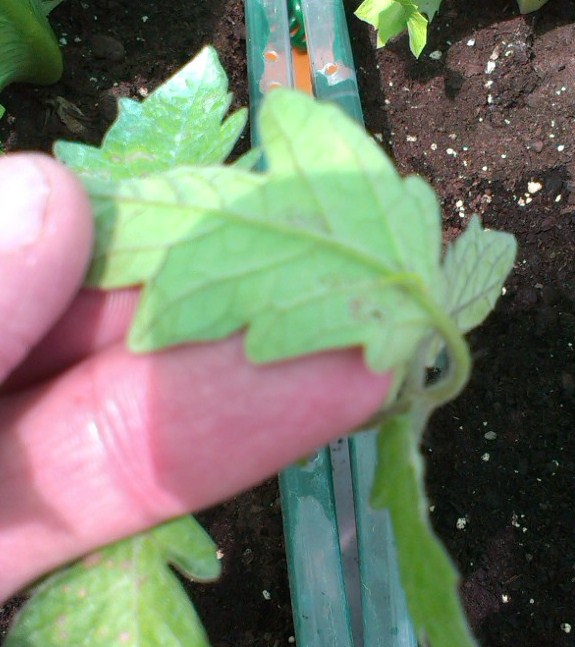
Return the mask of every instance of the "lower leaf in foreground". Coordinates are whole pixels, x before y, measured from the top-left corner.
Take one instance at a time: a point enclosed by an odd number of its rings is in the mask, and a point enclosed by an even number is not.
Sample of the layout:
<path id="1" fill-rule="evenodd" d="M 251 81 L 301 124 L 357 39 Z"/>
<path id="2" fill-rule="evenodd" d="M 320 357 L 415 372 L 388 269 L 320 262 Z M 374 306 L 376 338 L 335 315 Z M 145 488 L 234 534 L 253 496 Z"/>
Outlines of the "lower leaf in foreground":
<path id="1" fill-rule="evenodd" d="M 215 544 L 192 517 L 183 517 L 151 530 L 104 548 L 69 567 L 60 570 L 39 584 L 34 595 L 21 612 L 4 643 L 4 647 L 80 647 L 109 647 L 114 644 L 129 647 L 209 647 L 209 641 L 198 616 L 179 582 L 167 565 L 172 564 L 184 575 L 195 581 L 216 580 L 220 573 L 220 563 L 217 558 Z"/>

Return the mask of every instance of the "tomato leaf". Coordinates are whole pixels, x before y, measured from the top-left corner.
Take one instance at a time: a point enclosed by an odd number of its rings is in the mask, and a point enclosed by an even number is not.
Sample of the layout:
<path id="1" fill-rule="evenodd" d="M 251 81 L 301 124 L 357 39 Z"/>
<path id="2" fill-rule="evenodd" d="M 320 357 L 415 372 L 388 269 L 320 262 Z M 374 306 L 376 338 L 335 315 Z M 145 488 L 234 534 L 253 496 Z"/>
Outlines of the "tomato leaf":
<path id="1" fill-rule="evenodd" d="M 368 364 L 377 372 L 395 368 L 397 400 L 387 403 L 403 413 L 392 416 L 381 433 L 374 502 L 390 507 L 398 538 L 402 575 L 419 636 L 436 647 L 471 647 L 473 643 L 456 596 L 456 573 L 431 531 L 427 518 L 418 445 L 426 421 L 434 407 L 458 393 L 469 375 L 469 353 L 460 333 L 479 323 L 492 307 L 516 251 L 511 237 L 482 230 L 478 220 L 472 220 L 469 231 L 448 250 L 442 265 L 439 206 L 430 186 L 417 177 L 401 178 L 387 157 L 363 130 L 334 106 L 321 104 L 299 93 L 276 89 L 265 101 L 259 120 L 268 172 L 257 173 L 233 166 L 214 166 L 230 148 L 229 133 L 221 122 L 230 103 L 219 79 L 219 115 L 208 126 L 223 141 L 207 153 L 199 144 L 201 137 L 191 135 L 189 151 L 172 157 L 160 139 L 172 132 L 172 147 L 184 136 L 181 126 L 139 127 L 137 121 L 151 99 L 123 118 L 131 153 L 117 160 L 122 132 L 100 149 L 59 147 L 70 164 L 82 165 L 96 220 L 96 244 L 87 284 L 104 288 L 143 285 L 142 297 L 129 336 L 130 347 L 143 352 L 189 341 L 215 339 L 245 328 L 248 357 L 261 363 L 330 348 L 363 346 Z M 143 550 L 161 574 L 170 558 L 181 567 L 186 554 L 174 529 L 173 548 L 159 542 L 157 530 L 105 551 Z M 446 377 L 426 386 L 426 355 L 439 337 L 449 348 Z M 45 619 L 44 647 L 53 644 L 62 621 L 77 633 L 91 629 L 64 613 Z M 38 590 L 48 600 L 55 595 L 62 610 L 70 601 L 58 587 L 70 571 L 83 578 L 80 564 L 52 578 Z M 204 646 L 205 636 L 194 613 L 182 622 L 195 642 L 182 644 Z M 173 609 L 183 602 L 162 583 L 163 603 Z M 157 617 L 141 635 L 161 637 L 163 624 Z M 155 119 L 162 122 L 170 112 L 169 104 L 152 104 Z M 89 583 L 107 574 L 101 565 L 94 568 Z M 116 568 L 119 585 L 134 593 L 134 581 L 125 583 Z M 73 580 L 76 592 L 86 590 L 84 580 Z M 140 630 L 137 618 L 123 636 Z M 31 632 L 43 622 L 32 615 Z M 124 631 L 122 623 L 113 621 L 113 632 Z M 186 105 L 176 90 L 176 107 Z"/>
<path id="2" fill-rule="evenodd" d="M 198 616 L 183 589 L 168 564 L 172 564 L 183 575 L 193 580 L 204 581 L 216 579 L 220 573 L 220 563 L 217 558 L 215 544 L 192 517 L 184 517 L 147 532 L 104 548 L 72 566 L 62 569 L 42 582 L 31 599 L 19 614 L 4 643 L 4 647 L 45 647 L 52 645 L 63 647 L 122 645 L 128 647 L 209 647 L 209 642 Z"/>
<path id="3" fill-rule="evenodd" d="M 446 309 L 457 323 L 461 332 L 465 333 L 479 325 L 493 309 L 501 293 L 504 281 L 513 267 L 517 249 L 516 239 L 511 234 L 482 229 L 478 216 L 474 216 L 465 231 L 448 248 L 443 265 L 448 287 Z"/>
<path id="4" fill-rule="evenodd" d="M 227 158 L 245 126 L 248 113 L 244 108 L 225 118 L 231 103 L 226 75 L 213 48 L 207 46 L 195 58 L 141 102 L 126 98 L 118 101 L 118 117 L 106 135 L 100 148 L 77 143 L 60 141 L 55 144 L 54 151 L 58 158 L 80 175 L 113 179 L 137 177 L 152 172 L 157 172 L 183 164 L 211 164 L 221 162 Z"/>
<path id="5" fill-rule="evenodd" d="M 369 365 L 379 372 L 408 361 L 418 343 L 434 329 L 423 300 L 444 301 L 444 283 L 440 266 L 440 217 L 437 202 L 429 186 L 416 176 L 403 180 L 376 144 L 335 106 L 320 104 L 299 93 L 277 90 L 267 99 L 261 115 L 262 142 L 270 171 L 263 175 L 228 168 L 180 168 L 152 177 L 108 183 L 92 179 L 85 181 L 94 205 L 99 235 L 90 276 L 91 284 L 109 288 L 144 282 L 145 286 L 129 339 L 132 349 L 144 352 L 185 341 L 220 338 L 248 325 L 247 352 L 253 361 L 267 361 L 328 348 L 363 344 Z"/>
<path id="6" fill-rule="evenodd" d="M 378 47 L 386 45 L 389 40 L 399 35 L 407 29 L 409 37 L 410 48 L 415 57 L 419 57 L 427 42 L 427 31 L 428 19 L 422 14 L 426 14 L 431 21 L 441 4 L 441 0 L 364 0 L 355 13 L 357 17 L 371 25 L 377 30 L 377 41 Z"/>

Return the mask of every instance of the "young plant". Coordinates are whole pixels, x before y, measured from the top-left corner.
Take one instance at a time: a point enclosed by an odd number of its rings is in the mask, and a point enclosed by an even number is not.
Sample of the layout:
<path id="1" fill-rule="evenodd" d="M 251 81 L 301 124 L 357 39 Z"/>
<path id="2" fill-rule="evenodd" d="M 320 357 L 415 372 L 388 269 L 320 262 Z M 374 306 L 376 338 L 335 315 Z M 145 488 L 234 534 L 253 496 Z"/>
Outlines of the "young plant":
<path id="1" fill-rule="evenodd" d="M 377 46 L 382 47 L 391 39 L 407 30 L 409 37 L 410 50 L 417 59 L 427 43 L 427 30 L 428 24 L 439 10 L 442 0 L 364 0 L 355 12 L 356 16 L 374 27 L 377 32 Z M 549 0 L 516 0 L 522 14 L 536 11 Z"/>
<path id="2" fill-rule="evenodd" d="M 432 20 L 439 8 L 442 0 L 364 0 L 355 13 L 357 17 L 371 25 L 377 30 L 377 46 L 382 47 L 391 39 L 407 30 L 409 37 L 410 50 L 417 59 L 427 43 L 427 30 L 428 22 Z"/>
<path id="3" fill-rule="evenodd" d="M 47 14 L 63 0 L 3 0 L 0 4 L 0 91 L 13 82 L 27 82 L 42 85 L 54 84 L 62 75 L 62 57 L 57 40 L 49 24 Z"/>
<path id="4" fill-rule="evenodd" d="M 254 362 L 268 362 L 333 348 L 362 346 L 366 362 L 375 372 L 392 371 L 395 397 L 383 408 L 373 503 L 390 509 L 398 546 L 400 568 L 410 611 L 420 640 L 434 647 L 470 647 L 474 646 L 457 594 L 457 573 L 433 534 L 428 517 L 419 444 L 427 420 L 435 408 L 461 392 L 470 372 L 470 356 L 463 334 L 483 321 L 493 307 L 515 258 L 515 239 L 507 234 L 483 230 L 475 217 L 463 235 L 442 254 L 440 208 L 431 187 L 419 177 L 401 178 L 388 158 L 357 124 L 332 105 L 322 104 L 294 91 L 276 90 L 264 101 L 259 125 L 268 171 L 259 174 L 245 168 L 254 158 L 243 159 L 243 168 L 218 164 L 238 136 L 246 115 L 237 113 L 222 123 L 230 101 L 214 52 L 207 49 L 181 73 L 140 104 L 123 100 L 119 117 L 100 149 L 59 142 L 56 154 L 81 175 L 92 201 L 96 222 L 96 246 L 87 284 L 105 289 L 142 285 L 142 296 L 127 342 L 133 352 L 150 352 L 172 344 L 220 338 L 245 328 L 247 356 Z M 195 612 L 182 613 L 182 596 L 174 581 L 165 585 L 166 560 L 195 577 L 207 579 L 218 574 L 213 545 L 188 517 L 104 549 L 106 560 L 89 558 L 46 579 L 7 639 L 6 647 L 71 647 L 79 644 L 106 645 L 121 634 L 125 644 L 152 647 L 162 635 L 162 646 L 206 646 L 207 640 Z M 448 355 L 448 370 L 433 384 L 426 383 L 427 368 L 444 348 Z M 108 592 L 113 581 L 118 594 L 110 605 Z M 166 617 L 149 612 L 154 605 L 166 610 Z M 78 591 L 88 593 L 81 605 Z M 107 563 L 123 565 L 111 571 Z"/>

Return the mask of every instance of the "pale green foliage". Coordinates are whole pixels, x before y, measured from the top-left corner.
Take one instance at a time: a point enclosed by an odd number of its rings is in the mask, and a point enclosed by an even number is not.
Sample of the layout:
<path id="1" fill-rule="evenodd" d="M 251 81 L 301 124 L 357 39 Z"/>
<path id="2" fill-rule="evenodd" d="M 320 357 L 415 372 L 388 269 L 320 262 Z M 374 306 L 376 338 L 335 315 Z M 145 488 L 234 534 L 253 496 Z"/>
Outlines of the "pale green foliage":
<path id="1" fill-rule="evenodd" d="M 46 16 L 61 0 L 1 0 L 0 5 L 0 91 L 10 83 L 18 81 L 39 84 L 53 84 L 60 78 L 62 71 L 62 59 L 57 40 L 52 31 Z"/>
<path id="2" fill-rule="evenodd" d="M 108 647 L 115 645 L 130 647 L 207 647 L 209 642 L 196 612 L 189 604 L 186 594 L 168 564 L 175 566 L 182 574 L 195 581 L 210 581 L 220 576 L 220 565 L 213 542 L 192 517 L 183 517 L 146 533 L 102 549 L 74 565 L 60 570 L 39 585 L 31 602 L 22 610 L 3 647 L 80 647 Z"/>
<path id="3" fill-rule="evenodd" d="M 432 20 L 439 9 L 442 0 L 364 0 L 355 12 L 357 17 L 373 26 L 377 32 L 377 43 L 378 47 L 384 46 L 391 39 L 407 30 L 409 36 L 410 50 L 418 58 L 427 43 L 427 31 L 428 21 Z M 524 14 L 536 11 L 549 1 L 547 0 L 517 0 L 520 12 Z"/>
<path id="4" fill-rule="evenodd" d="M 370 24 L 377 30 L 378 40 L 378 47 L 384 46 L 389 40 L 407 30 L 409 35 L 410 48 L 415 57 L 419 57 L 427 41 L 427 30 L 428 20 L 432 19 L 439 8 L 442 0 L 364 0 L 355 13 L 358 18 Z M 427 15 L 427 19 L 423 14 Z"/>
<path id="5" fill-rule="evenodd" d="M 248 325 L 247 350 L 254 361 L 266 361 L 327 348 L 364 344 L 369 364 L 379 372 L 406 362 L 433 325 L 424 305 L 410 295 L 410 290 L 424 290 L 425 297 L 440 302 L 444 299 L 444 283 L 440 270 L 440 223 L 438 205 L 430 188 L 418 178 L 401 179 L 377 146 L 335 106 L 317 104 L 305 96 L 277 90 L 263 107 L 260 126 L 269 172 L 260 176 L 230 168 L 182 168 L 157 176 L 115 183 L 87 182 L 100 232 L 89 280 L 107 288 L 146 283 L 130 336 L 131 347 L 142 352 L 193 339 L 215 339 Z"/>
<path id="6" fill-rule="evenodd" d="M 219 338 L 245 328 L 248 356 L 257 361 L 271 361 L 338 346 L 363 346 L 368 364 L 378 372 L 394 368 L 397 397 L 380 438 L 378 471 L 374 491 L 374 502 L 391 507 L 408 602 L 419 635 L 436 647 L 468 647 L 473 644 L 457 600 L 455 571 L 430 531 L 417 447 L 426 422 L 434 407 L 458 393 L 468 377 L 469 355 L 461 334 L 487 316 L 515 259 L 515 241 L 510 235 L 483 231 L 477 219 L 441 260 L 441 223 L 437 200 L 427 183 L 416 177 L 401 179 L 385 155 L 360 127 L 333 106 L 320 104 L 298 93 L 276 90 L 263 102 L 260 127 L 268 171 L 261 174 L 223 166 L 204 166 L 213 159 L 204 153 L 206 141 L 191 134 L 191 154 L 172 156 L 170 150 L 189 130 L 191 117 L 181 120 L 176 111 L 188 107 L 176 91 L 175 109 L 170 108 L 172 93 L 159 90 L 136 110 L 132 105 L 120 118 L 123 127 L 101 149 L 62 146 L 56 149 L 83 175 L 96 216 L 96 245 L 88 283 L 105 288 L 144 285 L 143 294 L 129 338 L 132 348 L 142 351 L 188 341 Z M 449 368 L 445 376 L 432 386 L 425 386 L 426 359 L 443 344 L 447 347 Z M 201 125 L 228 143 L 213 147 L 219 157 L 232 143 L 221 123 L 229 103 L 225 100 L 210 123 Z M 195 97 L 202 91 L 175 76 L 170 82 Z M 214 91 L 221 96 L 227 89 L 219 78 Z M 141 635 L 159 636 L 153 623 Z M 203 61 L 213 65 L 216 56 L 205 52 Z M 201 72 L 195 81 L 214 78 Z M 42 647 L 53 647 L 47 638 Z"/>
<path id="7" fill-rule="evenodd" d="M 448 248 L 443 263 L 443 270 L 447 284 L 445 308 L 462 333 L 466 333 L 481 324 L 493 309 L 502 291 L 504 281 L 513 266 L 517 246 L 513 235 L 482 229 L 478 216 L 473 216 L 465 232 L 458 237 Z M 428 358 L 431 364 L 443 346 L 442 340 L 437 340 L 430 347 Z"/>
<path id="8" fill-rule="evenodd" d="M 444 262 L 444 270 L 448 285 L 446 309 L 457 323 L 459 330 L 465 333 L 479 325 L 493 309 L 501 293 L 503 282 L 512 267 L 516 252 L 516 244 L 513 236 L 505 233 L 483 230 L 478 217 L 474 216 L 470 221 L 466 231 L 448 248 Z"/>
<path id="9" fill-rule="evenodd" d="M 231 102 L 226 75 L 213 48 L 207 47 L 189 63 L 142 102 L 121 98 L 118 103 L 118 117 L 106 135 L 100 149 L 82 144 L 60 141 L 55 144 L 55 154 L 78 174 L 111 179 L 131 178 L 152 172 L 157 172 L 185 164 L 212 164 L 221 162 L 227 158 L 245 126 L 248 112 L 243 108 L 225 119 Z"/>

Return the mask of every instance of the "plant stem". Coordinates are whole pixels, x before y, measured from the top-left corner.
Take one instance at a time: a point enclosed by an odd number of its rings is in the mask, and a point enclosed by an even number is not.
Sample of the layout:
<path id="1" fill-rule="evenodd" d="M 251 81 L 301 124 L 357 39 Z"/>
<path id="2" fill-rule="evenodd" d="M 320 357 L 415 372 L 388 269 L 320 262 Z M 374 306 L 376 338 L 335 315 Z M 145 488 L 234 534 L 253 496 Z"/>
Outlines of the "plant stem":
<path id="1" fill-rule="evenodd" d="M 443 338 L 446 344 L 449 360 L 447 375 L 431 386 L 424 388 L 423 395 L 430 400 L 434 409 L 453 399 L 462 391 L 468 380 L 471 372 L 471 360 L 469 350 L 466 342 L 453 320 L 440 309 L 433 301 L 426 299 L 425 306 L 431 317 L 437 331 Z"/>

